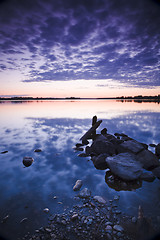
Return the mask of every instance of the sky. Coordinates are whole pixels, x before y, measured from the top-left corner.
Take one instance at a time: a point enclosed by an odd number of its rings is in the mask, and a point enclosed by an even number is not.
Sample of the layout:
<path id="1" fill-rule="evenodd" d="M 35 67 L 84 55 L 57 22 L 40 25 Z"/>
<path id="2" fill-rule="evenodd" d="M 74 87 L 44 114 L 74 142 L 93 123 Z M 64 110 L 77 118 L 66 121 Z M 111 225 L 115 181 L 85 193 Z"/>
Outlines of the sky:
<path id="1" fill-rule="evenodd" d="M 0 0 L 0 96 L 22 96 L 45 97 L 107 97 L 145 95 L 156 95 L 160 94 L 160 6 L 160 1 L 156 0 L 26 0 Z"/>

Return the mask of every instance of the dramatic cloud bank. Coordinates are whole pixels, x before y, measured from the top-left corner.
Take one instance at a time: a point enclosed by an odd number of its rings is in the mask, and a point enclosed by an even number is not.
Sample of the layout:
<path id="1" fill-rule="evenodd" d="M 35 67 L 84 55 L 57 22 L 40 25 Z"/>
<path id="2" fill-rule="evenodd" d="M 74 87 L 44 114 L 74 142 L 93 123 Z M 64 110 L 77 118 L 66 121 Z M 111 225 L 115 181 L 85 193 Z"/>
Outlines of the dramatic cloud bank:
<path id="1" fill-rule="evenodd" d="M 130 84 L 135 86 L 152 88 L 160 85 L 159 69 L 160 45 L 160 32 L 159 28 L 160 24 L 160 6 L 157 1 L 149 0 L 118 0 L 52 0 L 2 0 L 0 4 L 0 72 L 19 70 L 25 77 L 20 81 L 29 82 L 62 81 L 83 79 L 88 80 L 112 79 L 122 83 Z"/>

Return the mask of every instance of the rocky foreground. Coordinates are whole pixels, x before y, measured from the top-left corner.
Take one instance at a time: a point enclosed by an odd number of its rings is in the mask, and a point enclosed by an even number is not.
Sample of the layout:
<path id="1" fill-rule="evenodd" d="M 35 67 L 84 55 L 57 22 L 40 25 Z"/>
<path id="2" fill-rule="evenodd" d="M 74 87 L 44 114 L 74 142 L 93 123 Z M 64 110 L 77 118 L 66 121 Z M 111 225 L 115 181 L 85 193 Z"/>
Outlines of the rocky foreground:
<path id="1" fill-rule="evenodd" d="M 46 226 L 36 230 L 33 235 L 27 235 L 22 238 L 22 240 L 60 240 L 65 239 L 71 240 L 80 239 L 78 240 L 90 239 L 99 240 L 97 239 L 118 240 L 123 240 L 147 239 L 154 236 L 157 240 L 156 235 L 157 231 L 158 233 L 160 221 L 153 228 L 151 220 L 147 219 L 143 214 L 143 211 L 141 205 L 137 211 L 137 216 L 127 216 L 121 213 L 121 212 L 118 208 L 119 195 L 115 195 L 113 199 L 106 201 L 103 197 L 99 196 L 92 196 L 90 191 L 85 187 L 80 191 L 78 190 L 82 187 L 82 181 L 78 180 L 74 186 L 73 190 L 79 192 L 75 197 L 76 203 L 71 210 L 66 210 L 61 214 L 56 214 L 49 217 L 49 224 Z M 48 213 L 49 213 L 49 209 L 43 209 Z"/>
<path id="2" fill-rule="evenodd" d="M 113 197 L 115 198 L 107 201 L 102 196 L 92 196 L 90 191 L 86 188 L 82 188 L 83 184 L 81 180 L 77 180 L 72 190 L 79 193 L 74 197 L 77 202 L 71 210 L 66 210 L 61 214 L 56 214 L 49 217 L 49 225 L 36 230 L 32 236 L 27 235 L 22 238 L 24 240 L 39 240 L 78 239 L 92 239 L 96 240 L 100 239 L 115 240 L 130 240 L 157 239 L 156 234 L 160 229 L 160 218 L 158 215 L 153 227 L 152 221 L 145 217 L 141 205 L 137 211 L 137 216 L 127 216 L 120 212 L 118 208 L 119 195 Z M 151 146 L 155 148 L 155 153 L 148 150 L 148 145 L 139 142 L 129 137 L 123 133 L 108 134 L 106 128 L 103 129 L 100 134 L 96 134 L 96 129 L 101 125 L 102 120 L 98 121 L 95 115 L 92 120 L 92 126 L 81 138 L 82 143 L 77 143 L 74 149 L 82 152 L 78 155 L 81 157 L 90 156 L 95 167 L 102 170 L 107 169 L 105 179 L 106 183 L 118 191 L 123 190 L 131 190 L 140 187 L 143 181 L 154 181 L 155 177 L 160 179 L 160 164 L 159 160 L 160 156 L 160 143 L 156 145 L 151 144 Z M 46 213 L 49 212 L 49 209 L 45 209 Z M 91 145 L 88 140 L 92 140 Z"/>
<path id="3" fill-rule="evenodd" d="M 83 135 L 81 139 L 82 143 L 76 144 L 75 150 L 80 151 L 85 148 L 84 153 L 80 153 L 79 156 L 85 157 L 86 156 L 90 156 L 92 161 L 94 165 L 97 169 L 103 170 L 107 169 L 106 176 L 106 181 L 109 186 L 116 188 L 117 183 L 117 178 L 121 184 L 119 184 L 119 189 L 115 190 L 129 190 L 127 185 L 135 182 L 148 181 L 152 181 L 156 178 L 160 179 L 160 160 L 159 162 L 160 154 L 160 143 L 156 145 L 150 143 L 150 146 L 155 148 L 155 153 L 149 150 L 147 144 L 139 142 L 123 133 L 116 133 L 113 135 L 108 133 L 106 128 L 103 129 L 100 134 L 96 134 L 96 130 L 102 122 L 102 120 L 97 121 L 97 117 L 95 115 L 92 120 L 92 127 Z M 89 147 L 90 142 L 87 140 L 92 140 L 92 141 Z"/>

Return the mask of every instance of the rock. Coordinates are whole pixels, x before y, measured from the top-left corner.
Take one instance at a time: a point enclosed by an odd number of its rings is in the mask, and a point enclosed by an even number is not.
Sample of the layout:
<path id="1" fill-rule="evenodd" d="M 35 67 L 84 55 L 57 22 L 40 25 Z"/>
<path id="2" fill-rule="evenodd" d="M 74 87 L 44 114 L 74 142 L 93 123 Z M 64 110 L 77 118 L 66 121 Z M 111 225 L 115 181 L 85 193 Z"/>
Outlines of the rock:
<path id="1" fill-rule="evenodd" d="M 154 154 L 150 151 L 145 149 L 143 151 L 139 152 L 136 156 L 137 161 L 139 161 L 146 170 L 150 170 L 158 166 L 159 164 L 158 158 L 154 155 L 156 154 Z"/>
<path id="2" fill-rule="evenodd" d="M 31 166 L 34 160 L 32 157 L 24 157 L 23 159 L 23 163 L 25 167 L 27 167 Z"/>
<path id="3" fill-rule="evenodd" d="M 122 232 L 124 231 L 123 227 L 119 225 L 114 225 L 113 228 L 115 231 Z"/>
<path id="4" fill-rule="evenodd" d="M 91 138 L 92 138 L 92 134 L 95 135 L 96 131 L 96 130 L 100 125 L 102 122 L 102 120 L 96 121 L 95 123 L 96 118 L 95 118 L 92 123 L 92 127 L 79 139 L 83 141 L 81 142 L 84 144 L 86 144 L 87 140 Z"/>
<path id="5" fill-rule="evenodd" d="M 106 157 L 110 156 L 107 154 L 101 154 L 97 156 L 93 156 L 92 159 L 94 165 L 96 169 L 98 169 L 103 170 L 108 168 L 107 162 L 106 161 Z"/>
<path id="6" fill-rule="evenodd" d="M 73 216 L 72 214 L 71 220 L 74 221 L 77 219 L 78 219 L 78 214 L 74 214 Z"/>
<path id="7" fill-rule="evenodd" d="M 39 149 L 35 149 L 34 152 L 41 152 L 43 150 Z"/>
<path id="8" fill-rule="evenodd" d="M 118 142 L 119 140 L 118 141 L 117 138 L 110 134 L 105 134 L 105 136 L 107 140 L 108 141 L 114 144 L 117 144 L 117 140 Z"/>
<path id="9" fill-rule="evenodd" d="M 103 135 L 107 134 L 107 129 L 105 127 L 102 131 L 101 129 L 101 134 Z"/>
<path id="10" fill-rule="evenodd" d="M 100 196 L 94 196 L 93 199 L 99 203 L 101 204 L 105 204 L 106 202 L 106 200 Z"/>
<path id="11" fill-rule="evenodd" d="M 88 145 L 87 147 L 86 145 L 85 152 L 87 155 L 88 157 L 91 153 L 91 149 Z"/>
<path id="12" fill-rule="evenodd" d="M 119 200 L 120 198 L 120 196 L 119 195 L 115 195 L 114 198 L 114 200 Z"/>
<path id="13" fill-rule="evenodd" d="M 107 141 L 101 140 L 96 139 L 92 144 L 91 147 L 92 152 L 96 153 L 98 155 L 105 153 L 106 153 L 110 155 L 116 154 L 115 153 L 115 146 L 110 142 L 106 140 Z"/>
<path id="14" fill-rule="evenodd" d="M 130 141 L 125 141 L 119 145 L 124 148 L 126 151 L 131 152 L 135 154 L 139 153 L 140 152 L 144 149 L 144 146 L 140 143 L 134 140 L 128 140 Z"/>
<path id="15" fill-rule="evenodd" d="M 121 153 L 112 157 L 107 157 L 106 160 L 107 163 L 109 168 L 110 168 L 111 172 L 120 178 L 124 180 L 130 181 L 138 179 L 141 176 L 142 172 L 142 167 L 140 163 L 136 161 L 136 159 L 134 155 L 130 153 Z"/>
<path id="16" fill-rule="evenodd" d="M 77 157 L 85 157 L 89 156 L 85 153 L 81 153 L 77 155 L 79 156 Z"/>
<path id="17" fill-rule="evenodd" d="M 151 172 L 143 172 L 141 176 L 140 175 L 140 179 L 141 179 L 148 182 L 153 182 L 155 179 L 155 177 L 153 173 Z"/>
<path id="18" fill-rule="evenodd" d="M 84 146 L 82 143 L 77 143 L 76 146 L 78 148 Z"/>
<path id="19" fill-rule="evenodd" d="M 107 225 L 105 229 L 106 232 L 111 231 L 112 231 L 112 226 L 108 225 Z"/>
<path id="20" fill-rule="evenodd" d="M 24 223 L 29 219 L 27 218 L 23 218 L 20 222 L 20 224 Z"/>
<path id="21" fill-rule="evenodd" d="M 8 152 L 8 151 L 2 151 L 1 154 L 9 153 Z"/>
<path id="22" fill-rule="evenodd" d="M 137 222 L 137 218 L 136 217 L 132 217 L 132 223 L 136 223 Z"/>
<path id="23" fill-rule="evenodd" d="M 155 148 L 156 146 L 156 144 L 149 144 L 149 146 Z"/>
<path id="24" fill-rule="evenodd" d="M 47 208 L 45 208 L 44 210 L 43 208 L 43 212 L 48 213 L 49 213 L 49 209 Z"/>
<path id="25" fill-rule="evenodd" d="M 160 143 L 156 146 L 155 150 L 155 154 L 159 157 L 160 157 Z"/>
<path id="26" fill-rule="evenodd" d="M 152 171 L 155 176 L 160 179 L 160 166 L 157 167 L 152 170 Z"/>
<path id="27" fill-rule="evenodd" d="M 83 151 L 83 148 L 81 147 L 74 147 L 73 150 L 78 151 Z"/>
<path id="28" fill-rule="evenodd" d="M 141 143 L 145 150 L 146 149 L 147 150 L 148 149 L 148 145 L 144 143 Z"/>
<path id="29" fill-rule="evenodd" d="M 80 198 L 89 198 L 91 196 L 91 192 L 87 189 L 89 188 L 84 188 L 83 191 L 82 189 L 78 195 Z"/>
<path id="30" fill-rule="evenodd" d="M 9 218 L 9 215 L 7 215 L 2 219 L 1 223 L 5 223 Z"/>
<path id="31" fill-rule="evenodd" d="M 80 189 L 82 186 L 82 180 L 77 180 L 73 188 L 74 192 L 75 191 L 81 190 Z"/>

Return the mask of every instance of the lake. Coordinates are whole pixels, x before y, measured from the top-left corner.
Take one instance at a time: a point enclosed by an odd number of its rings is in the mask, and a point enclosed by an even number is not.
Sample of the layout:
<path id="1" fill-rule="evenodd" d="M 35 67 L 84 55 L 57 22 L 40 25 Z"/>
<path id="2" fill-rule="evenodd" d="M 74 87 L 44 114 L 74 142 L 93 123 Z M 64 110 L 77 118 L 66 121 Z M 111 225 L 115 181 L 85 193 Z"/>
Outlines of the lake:
<path id="1" fill-rule="evenodd" d="M 58 101 L 12 101 L 0 102 L 0 152 L 9 151 L 4 154 L 0 153 L 0 222 L 7 216 L 8 217 L 5 223 L 0 223 L 0 235 L 12 240 L 22 236 L 28 232 L 33 232 L 38 228 L 46 224 L 48 216 L 42 209 L 49 208 L 51 214 L 62 212 L 64 208 L 71 207 L 74 201 L 75 192 L 73 191 L 73 187 L 77 179 L 83 180 L 83 186 L 88 188 L 95 195 L 99 195 L 107 200 L 112 199 L 116 195 L 120 195 L 119 205 L 119 209 L 123 212 L 129 215 L 137 216 L 137 210 L 139 205 L 143 206 L 144 214 L 156 221 L 160 216 L 160 180 L 157 179 L 153 182 L 147 182 L 143 181 L 142 186 L 131 191 L 118 191 L 109 187 L 105 181 L 105 174 L 106 170 L 96 170 L 93 164 L 89 157 L 78 157 L 79 152 L 74 151 L 75 144 L 78 143 L 82 135 L 91 127 L 92 117 L 95 115 L 104 121 L 96 131 L 99 132 L 106 127 L 109 133 L 113 134 L 117 132 L 124 133 L 138 141 L 148 144 L 152 143 L 156 144 L 160 143 L 160 104 L 152 102 L 137 102 L 109 100 L 82 100 L 76 101 L 64 100 Z M 33 157 L 34 161 L 30 167 L 25 168 L 22 162 L 25 156 Z M 20 223 L 23 218 L 27 218 L 27 224 Z M 34 152 L 35 149 L 41 149 L 43 152 Z M 148 149 L 154 152 L 154 147 Z"/>

